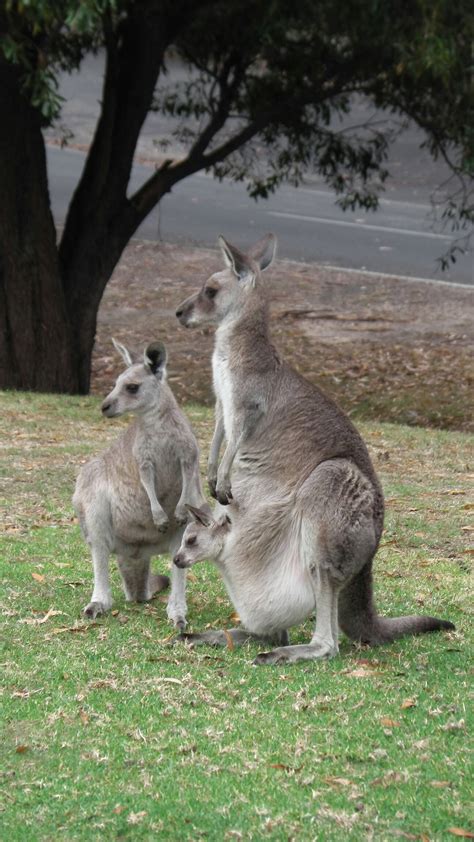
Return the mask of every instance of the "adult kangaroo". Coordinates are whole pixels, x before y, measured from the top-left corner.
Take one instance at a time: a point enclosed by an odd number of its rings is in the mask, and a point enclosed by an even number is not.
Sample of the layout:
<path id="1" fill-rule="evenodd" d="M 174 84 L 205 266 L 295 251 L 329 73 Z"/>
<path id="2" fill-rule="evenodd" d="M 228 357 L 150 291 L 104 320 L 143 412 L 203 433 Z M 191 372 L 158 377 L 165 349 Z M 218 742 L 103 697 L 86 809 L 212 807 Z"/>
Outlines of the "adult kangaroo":
<path id="1" fill-rule="evenodd" d="M 184 327 L 217 325 L 212 365 L 216 404 L 216 425 L 209 458 L 208 476 L 211 492 L 228 510 L 232 524 L 222 552 L 220 566 L 230 597 L 239 612 L 245 629 L 263 639 L 284 643 L 287 629 L 317 611 L 315 632 L 309 645 L 281 646 L 258 656 L 256 663 L 290 662 L 335 655 L 338 651 L 338 626 L 353 640 L 378 645 L 408 634 L 455 628 L 452 623 L 427 616 L 379 617 L 373 600 L 372 563 L 383 528 L 384 505 L 381 487 L 361 436 L 342 410 L 317 387 L 303 378 L 282 359 L 270 340 L 267 292 L 261 273 L 273 263 L 277 239 L 269 233 L 245 254 L 222 238 L 218 239 L 227 268 L 211 276 L 199 291 L 181 304 L 175 314 Z M 214 632 L 184 636 L 192 643 L 226 643 Z M 186 532 L 176 563 L 186 566 Z M 217 459 L 225 435 L 226 447 L 220 466 Z M 236 643 L 247 636 L 235 629 Z M 216 529 L 211 520 L 205 528 Z"/>

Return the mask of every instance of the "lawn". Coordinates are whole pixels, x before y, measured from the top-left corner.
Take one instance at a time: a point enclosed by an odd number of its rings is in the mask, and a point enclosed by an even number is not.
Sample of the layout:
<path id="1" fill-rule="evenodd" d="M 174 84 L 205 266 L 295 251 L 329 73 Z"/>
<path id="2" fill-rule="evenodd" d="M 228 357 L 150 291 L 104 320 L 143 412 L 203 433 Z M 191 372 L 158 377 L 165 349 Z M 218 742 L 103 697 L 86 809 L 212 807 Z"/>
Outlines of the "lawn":
<path id="1" fill-rule="evenodd" d="M 97 399 L 5 393 L 0 395 L 1 490 L 0 565 L 3 582 L 1 599 L 2 743 L 0 838 L 10 840 L 162 839 L 177 840 L 330 840 L 453 839 L 474 830 L 469 801 L 472 779 L 469 769 L 469 735 L 472 730 L 472 684 L 469 563 L 472 559 L 469 490 L 474 468 L 468 464 L 468 435 L 385 424 L 360 424 L 384 484 L 387 500 L 386 528 L 376 563 L 376 593 L 381 614 L 430 613 L 455 621 L 457 632 L 409 638 L 382 648 L 361 649 L 342 639 L 340 656 L 330 661 L 264 668 L 251 666 L 259 647 L 219 650 L 167 646 L 171 630 L 166 618 L 164 594 L 146 606 L 126 605 L 114 570 L 114 612 L 100 621 L 86 622 L 80 616 L 93 588 L 88 551 L 74 520 L 70 500 L 79 464 L 114 438 L 122 422 L 101 419 Z M 214 567 L 203 563 L 189 575 L 189 623 L 192 630 L 233 625 L 232 609 Z M 193 405 L 187 408 L 203 450 L 203 464 L 211 432 L 211 411 Z M 311 622 L 291 632 L 293 643 L 309 639 Z M 160 557 L 154 566 L 165 572 L 169 561 Z"/>

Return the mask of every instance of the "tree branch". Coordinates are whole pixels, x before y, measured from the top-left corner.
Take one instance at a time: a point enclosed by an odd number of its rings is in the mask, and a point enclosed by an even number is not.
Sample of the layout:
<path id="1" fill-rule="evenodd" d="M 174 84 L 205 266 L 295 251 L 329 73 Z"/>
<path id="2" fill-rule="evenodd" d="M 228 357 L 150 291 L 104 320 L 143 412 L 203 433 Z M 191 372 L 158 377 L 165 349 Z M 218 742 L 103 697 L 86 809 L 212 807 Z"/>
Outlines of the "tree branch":
<path id="1" fill-rule="evenodd" d="M 187 177 L 203 169 L 207 169 L 225 158 L 250 140 L 263 129 L 272 118 L 268 116 L 248 124 L 239 132 L 207 155 L 195 151 L 182 160 L 174 162 L 166 161 L 129 200 L 129 204 L 133 207 L 136 218 L 136 228 L 164 195 L 169 192 L 175 184 Z"/>

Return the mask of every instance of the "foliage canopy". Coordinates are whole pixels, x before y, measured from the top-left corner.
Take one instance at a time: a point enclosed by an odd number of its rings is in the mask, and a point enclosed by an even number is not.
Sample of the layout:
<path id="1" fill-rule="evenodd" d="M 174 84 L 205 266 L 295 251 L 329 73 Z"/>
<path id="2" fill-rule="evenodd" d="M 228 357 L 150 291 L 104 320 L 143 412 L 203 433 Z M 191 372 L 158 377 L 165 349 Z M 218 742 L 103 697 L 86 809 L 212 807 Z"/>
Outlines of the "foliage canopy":
<path id="1" fill-rule="evenodd" d="M 86 52 L 104 49 L 106 57 L 101 112 L 84 170 L 72 200 L 58 251 L 62 307 L 72 324 L 81 359 L 90 360 L 96 313 L 103 290 L 126 243 L 150 211 L 178 181 L 204 168 L 219 178 L 245 179 L 251 196 L 264 197 L 285 180 L 298 185 L 308 171 L 320 175 L 335 190 L 343 207 L 375 208 L 386 176 L 387 149 L 405 119 L 412 119 L 425 131 L 425 144 L 434 157 L 442 156 L 451 168 L 452 178 L 436 195 L 438 217 L 450 223 L 457 236 L 443 262 L 454 259 L 474 220 L 474 95 L 472 49 L 474 34 L 474 12 L 471 0 L 347 0 L 344 4 L 331 0 L 198 0 L 6 0 L 0 14 L 0 74 L 22 99 L 4 109 L 6 132 L 11 134 L 14 124 L 25 139 L 34 128 L 18 127 L 20 103 L 26 100 L 42 126 L 51 124 L 61 113 L 57 79 L 60 70 L 77 68 Z M 184 146 L 184 154 L 167 158 L 134 195 L 127 192 L 139 132 L 150 108 L 175 119 L 172 135 Z M 377 111 L 373 119 L 357 127 L 350 124 L 350 112 L 358 96 L 368 99 Z M 170 55 L 178 53 L 188 71 L 184 79 L 172 79 L 165 74 Z M 88 375 L 81 371 L 81 390 L 88 387 Z M 48 189 L 41 181 L 45 204 Z"/>

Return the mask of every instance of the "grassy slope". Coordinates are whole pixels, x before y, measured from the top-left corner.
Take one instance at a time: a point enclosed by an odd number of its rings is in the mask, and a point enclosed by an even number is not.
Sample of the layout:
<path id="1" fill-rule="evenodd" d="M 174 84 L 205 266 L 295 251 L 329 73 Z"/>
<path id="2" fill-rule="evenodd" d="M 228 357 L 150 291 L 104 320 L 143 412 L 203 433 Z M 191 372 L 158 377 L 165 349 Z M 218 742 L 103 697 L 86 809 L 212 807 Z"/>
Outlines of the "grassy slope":
<path id="1" fill-rule="evenodd" d="M 0 836 L 9 840 L 84 839 L 260 839 L 333 839 L 452 838 L 449 827 L 468 828 L 469 641 L 468 498 L 467 436 L 386 425 L 361 425 L 384 483 L 388 502 L 386 530 L 376 567 L 378 603 L 382 613 L 430 612 L 455 620 L 458 632 L 408 639 L 380 649 L 359 650 L 343 639 L 340 656 L 330 662 L 304 663 L 284 668 L 254 668 L 251 662 L 258 649 L 192 651 L 162 645 L 169 633 L 163 596 L 148 606 L 126 606 L 114 572 L 115 614 L 93 624 L 82 623 L 79 612 L 90 596 L 92 579 L 87 549 L 72 518 L 70 499 L 78 464 L 116 435 L 118 424 L 100 420 L 95 399 L 0 394 L 1 488 L 0 568 L 2 576 L 2 754 Z M 232 609 L 213 567 L 201 564 L 189 578 L 190 627 L 230 626 Z M 193 407 L 188 410 L 205 452 L 210 434 L 210 412 Z M 309 638 L 311 622 L 291 633 L 295 642 Z M 156 566 L 166 570 L 166 559 L 159 559 Z"/>

